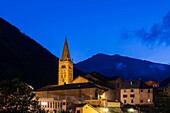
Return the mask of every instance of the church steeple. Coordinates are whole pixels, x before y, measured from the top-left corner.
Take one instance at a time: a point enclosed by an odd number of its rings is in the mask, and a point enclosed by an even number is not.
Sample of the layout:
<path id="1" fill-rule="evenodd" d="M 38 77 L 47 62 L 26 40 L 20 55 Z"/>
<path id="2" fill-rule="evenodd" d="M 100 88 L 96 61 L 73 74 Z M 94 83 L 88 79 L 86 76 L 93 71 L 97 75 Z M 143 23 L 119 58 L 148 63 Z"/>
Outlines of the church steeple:
<path id="1" fill-rule="evenodd" d="M 70 55 L 67 41 L 67 37 L 65 37 L 64 48 L 63 49 L 62 56 L 61 60 L 64 61 L 70 61 Z"/>
<path id="2" fill-rule="evenodd" d="M 71 84 L 73 79 L 73 62 L 70 57 L 69 49 L 68 47 L 67 38 L 65 38 L 64 46 L 61 59 L 59 59 L 58 74 L 58 85 Z"/>

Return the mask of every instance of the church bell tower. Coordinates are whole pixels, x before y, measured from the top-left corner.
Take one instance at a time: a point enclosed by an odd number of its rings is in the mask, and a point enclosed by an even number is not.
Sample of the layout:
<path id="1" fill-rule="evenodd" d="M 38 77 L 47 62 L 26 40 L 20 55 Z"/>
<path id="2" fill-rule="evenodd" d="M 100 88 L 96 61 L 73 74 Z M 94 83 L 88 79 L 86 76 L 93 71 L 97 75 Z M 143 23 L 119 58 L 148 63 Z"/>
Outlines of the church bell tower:
<path id="1" fill-rule="evenodd" d="M 62 57 L 63 58 L 59 59 L 59 64 L 58 69 L 59 67 L 58 72 L 58 85 L 71 84 L 71 83 L 73 79 L 73 62 L 70 57 L 69 49 L 68 47 L 67 38 L 65 38 L 64 47 L 62 53 Z"/>

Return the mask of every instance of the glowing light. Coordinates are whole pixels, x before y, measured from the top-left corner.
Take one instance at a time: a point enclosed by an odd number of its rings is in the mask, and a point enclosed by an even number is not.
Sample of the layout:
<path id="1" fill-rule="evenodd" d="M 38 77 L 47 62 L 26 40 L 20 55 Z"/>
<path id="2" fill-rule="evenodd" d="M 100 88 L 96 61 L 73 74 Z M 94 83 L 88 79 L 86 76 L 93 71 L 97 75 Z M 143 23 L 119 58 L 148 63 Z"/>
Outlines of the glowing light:
<path id="1" fill-rule="evenodd" d="M 108 112 L 108 108 L 104 108 L 103 110 L 104 112 Z"/>
<path id="2" fill-rule="evenodd" d="M 102 96 L 101 94 L 101 98 L 104 98 L 105 97 L 104 93 Z"/>
<path id="3" fill-rule="evenodd" d="M 128 111 L 129 113 L 133 113 L 135 110 L 132 108 L 128 109 Z"/>
<path id="4" fill-rule="evenodd" d="M 42 107 L 43 106 L 46 106 L 47 104 L 47 102 L 41 102 Z"/>
<path id="5" fill-rule="evenodd" d="M 146 101 L 150 102 L 152 100 L 149 99 Z"/>

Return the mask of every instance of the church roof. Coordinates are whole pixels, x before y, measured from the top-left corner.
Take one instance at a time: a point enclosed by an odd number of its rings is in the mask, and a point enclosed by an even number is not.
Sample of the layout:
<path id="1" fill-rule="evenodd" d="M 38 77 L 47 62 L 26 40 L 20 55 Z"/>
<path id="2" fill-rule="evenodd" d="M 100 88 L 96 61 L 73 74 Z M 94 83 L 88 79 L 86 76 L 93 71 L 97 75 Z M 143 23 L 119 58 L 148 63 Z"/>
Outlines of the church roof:
<path id="1" fill-rule="evenodd" d="M 67 38 L 65 38 L 64 46 L 62 54 L 62 56 L 61 60 L 64 61 L 70 60 L 70 55 L 68 45 Z"/>
<path id="2" fill-rule="evenodd" d="M 81 76 L 94 83 L 94 84 L 103 86 L 111 89 L 115 89 L 114 85 L 111 83 L 106 81 L 108 81 L 108 78 L 104 76 L 99 73 L 95 72 L 91 72 L 93 73 L 88 73 L 81 75 L 79 76 Z"/>
<path id="3" fill-rule="evenodd" d="M 109 89 L 103 86 L 97 85 L 89 82 L 87 83 L 80 83 L 72 84 L 58 85 L 49 85 L 41 88 L 36 91 L 48 91 L 59 90 L 63 90 L 76 89 L 91 88 L 97 88 L 105 90 L 107 90 Z"/>

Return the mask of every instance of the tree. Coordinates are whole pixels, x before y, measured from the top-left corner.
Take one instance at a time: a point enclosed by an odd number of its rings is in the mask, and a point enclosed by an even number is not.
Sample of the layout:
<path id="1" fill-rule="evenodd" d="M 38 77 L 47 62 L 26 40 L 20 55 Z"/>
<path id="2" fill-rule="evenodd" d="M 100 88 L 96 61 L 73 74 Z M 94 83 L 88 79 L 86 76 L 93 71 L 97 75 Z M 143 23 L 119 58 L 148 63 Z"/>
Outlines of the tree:
<path id="1" fill-rule="evenodd" d="M 38 105 L 38 98 L 36 98 L 35 94 L 30 86 L 23 82 L 20 82 L 20 81 L 16 79 L 17 80 L 8 81 L 10 80 L 2 81 L 0 84 L 0 112 L 6 112 L 11 113 L 15 112 L 20 113 L 27 113 L 38 112 L 38 110 L 40 107 Z"/>

